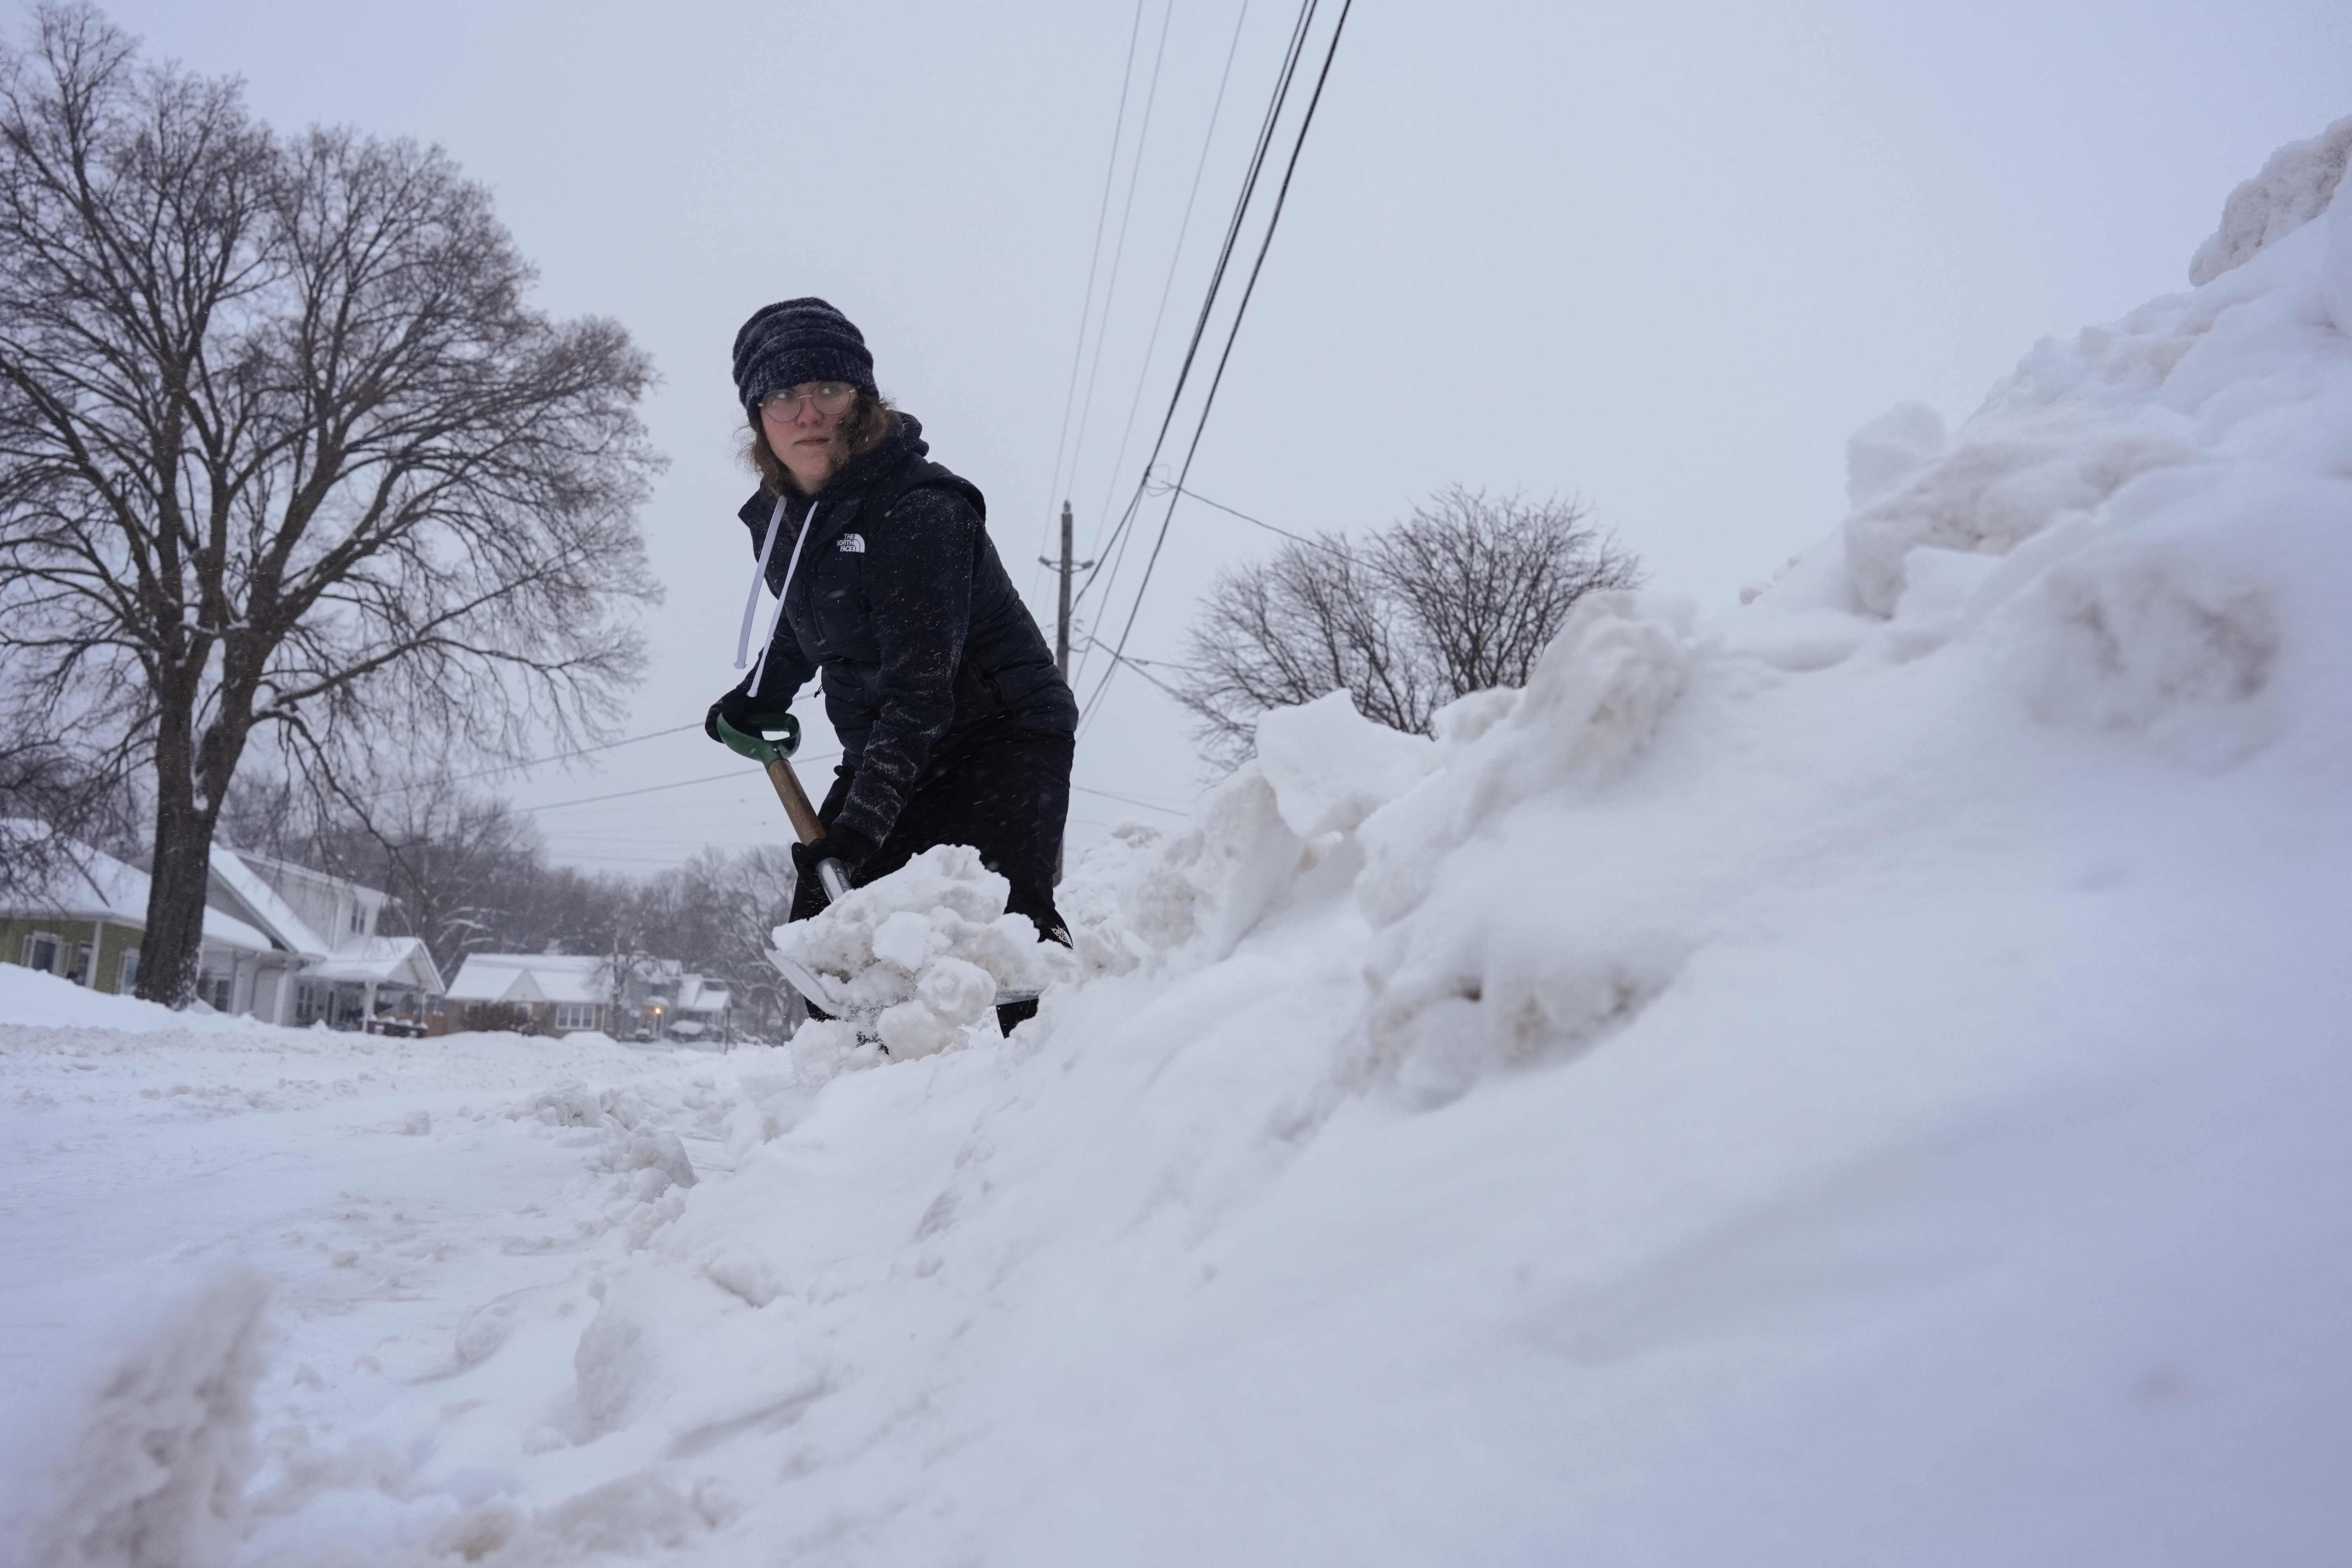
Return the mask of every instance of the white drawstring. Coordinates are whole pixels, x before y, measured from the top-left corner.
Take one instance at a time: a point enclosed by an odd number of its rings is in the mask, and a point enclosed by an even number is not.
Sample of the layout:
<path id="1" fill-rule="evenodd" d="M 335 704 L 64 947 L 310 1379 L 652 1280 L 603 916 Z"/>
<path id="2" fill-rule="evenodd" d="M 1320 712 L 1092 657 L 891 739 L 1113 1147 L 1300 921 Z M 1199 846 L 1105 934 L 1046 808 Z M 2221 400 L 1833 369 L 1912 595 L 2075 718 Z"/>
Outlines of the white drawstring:
<path id="1" fill-rule="evenodd" d="M 785 506 L 784 499 L 781 494 L 771 517 L 769 526 L 758 558 L 741 620 L 734 668 L 742 669 L 747 663 L 749 644 L 760 592 L 778 534 Z"/>
<path id="2" fill-rule="evenodd" d="M 819 508 L 813 501 L 805 515 L 788 562 L 760 656 L 746 689 L 756 694 L 772 646 L 777 625 L 782 615 L 784 600 L 806 538 Z M 778 533 L 784 509 L 784 500 L 780 496 L 762 552 L 761 565 L 753 582 L 751 605 L 747 604 L 744 635 L 748 637 L 751 616 L 764 574 L 767 552 Z M 741 668 L 748 650 L 740 640 L 736 668 Z"/>

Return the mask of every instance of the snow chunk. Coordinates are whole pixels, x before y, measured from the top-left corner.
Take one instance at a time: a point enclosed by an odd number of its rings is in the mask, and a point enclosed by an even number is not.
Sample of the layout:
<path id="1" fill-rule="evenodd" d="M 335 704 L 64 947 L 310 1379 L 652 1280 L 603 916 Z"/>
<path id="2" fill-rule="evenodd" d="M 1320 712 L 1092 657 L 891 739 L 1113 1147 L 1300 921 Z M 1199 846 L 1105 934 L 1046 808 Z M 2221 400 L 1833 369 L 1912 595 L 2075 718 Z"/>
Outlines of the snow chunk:
<path id="1" fill-rule="evenodd" d="M 1519 689 L 1505 687 L 1468 693 L 1438 709 L 1431 717 L 1431 725 L 1443 754 L 1467 746 L 1511 714 L 1520 699 Z"/>
<path id="2" fill-rule="evenodd" d="M 1366 820 L 1360 831 L 1368 865 L 1356 884 L 1357 903 L 1376 924 L 1389 924 L 1421 901 L 1438 859 L 1502 811 L 1538 794 L 1564 787 L 1594 787 L 1617 775 L 1641 753 L 1684 686 L 1688 662 L 1688 605 L 1631 593 L 1587 594 L 1539 659 L 1519 700 L 1435 781 Z"/>
<path id="3" fill-rule="evenodd" d="M 2333 122 L 2315 138 L 2285 145 L 2273 153 L 2258 174 L 2237 186 L 2226 200 L 2220 228 L 2201 244 L 2189 265 L 2190 283 L 2200 287 L 2247 261 L 2261 249 L 2306 224 L 2327 208 L 2340 184 L 2352 148 L 2352 115 Z"/>
<path id="4" fill-rule="evenodd" d="M 1285 824 L 1303 841 L 1334 831 L 1351 831 L 1376 809 L 1411 788 L 1437 766 L 1435 744 L 1425 738 L 1399 731 L 1360 716 L 1346 690 L 1336 690 L 1307 704 L 1269 710 L 1259 720 L 1256 731 L 1256 755 Z"/>
<path id="5" fill-rule="evenodd" d="M 2003 616 L 2008 668 L 2039 717 L 2126 731 L 2158 730 L 2174 742 L 2216 762 L 2233 761 L 2267 739 L 2257 700 L 2267 689 L 2283 648 L 2282 617 L 2267 585 L 2246 574 L 2212 538 L 2160 534 L 2107 541 L 2053 566 Z"/>
<path id="6" fill-rule="evenodd" d="M 779 926 L 772 931 L 777 954 L 842 985 L 853 1016 L 872 1021 L 893 1058 L 929 1055 L 953 1043 L 961 1028 L 982 1018 L 999 989 L 1034 990 L 1076 973 L 1076 962 L 1066 948 L 1040 939 L 1031 921 L 1005 911 L 1007 879 L 986 868 L 971 847 L 944 844 L 925 851 L 898 870 L 849 894 L 810 920 Z M 840 1066 L 841 1052 L 794 1052 L 804 1067 L 818 1053 Z"/>
<path id="7" fill-rule="evenodd" d="M 1858 508 L 1888 492 L 1941 452 L 1947 437 L 1941 415 L 1925 405 L 1906 402 L 1861 427 L 1847 441 L 1847 492 L 1850 505 Z"/>
<path id="8" fill-rule="evenodd" d="M 746 1242 L 737 1241 L 725 1247 L 705 1265 L 705 1271 L 713 1281 L 755 1308 L 764 1307 L 784 1292 L 785 1285 L 782 1275 L 764 1255 Z"/>
<path id="9" fill-rule="evenodd" d="M 1361 1082 L 1391 1081 L 1410 1104 L 1428 1108 L 1454 1100 L 1489 1071 L 1530 1066 L 1576 1056 L 1630 1022 L 1669 984 L 1687 951 L 1687 939 L 1659 932 L 1627 931 L 1604 920 L 1495 918 L 1491 912 L 1465 910 L 1458 906 L 1423 913 L 1386 932 L 1364 973 L 1374 1000 L 1350 1077 Z"/>
<path id="10" fill-rule="evenodd" d="M 2147 407 L 2111 419 L 2069 419 L 2059 410 L 2036 408 L 2021 428 L 1998 417 L 1973 422 L 1952 450 L 1893 495 L 1861 509 L 1845 524 L 1848 563 L 1864 605 L 1882 616 L 1893 616 L 1906 586 L 1906 560 L 1918 547 L 2003 555 L 2063 516 L 2090 512 L 2129 482 L 2150 471 L 2188 460 L 2196 451 L 2176 416 Z M 2021 379 L 2039 374 L 2074 378 L 2106 345 L 2087 333 L 2073 346 L 2045 342 L 2020 371 Z"/>
<path id="11" fill-rule="evenodd" d="M 1258 755 L 1200 798 L 1187 830 L 1171 837 L 1142 822 L 1120 822 L 1106 839 L 1089 847 L 1059 892 L 1057 902 L 1069 921 L 1081 968 L 1087 978 L 1131 973 L 1148 962 L 1175 971 L 1216 963 L 1299 885 L 1301 875 L 1340 856 L 1349 835 L 1435 773 L 1451 748 L 1465 745 L 1516 710 L 1517 691 L 1475 693 L 1440 710 L 1436 718 L 1444 741 L 1402 733 L 1360 717 L 1343 690 L 1306 704 L 1267 711 L 1258 722 Z"/>
<path id="12" fill-rule="evenodd" d="M 1127 925 L 1150 949 L 1182 962 L 1210 963 L 1224 957 L 1294 881 L 1307 846 L 1283 817 L 1276 794 L 1261 763 L 1254 760 L 1201 798 L 1189 830 L 1156 847 L 1118 901 Z"/>

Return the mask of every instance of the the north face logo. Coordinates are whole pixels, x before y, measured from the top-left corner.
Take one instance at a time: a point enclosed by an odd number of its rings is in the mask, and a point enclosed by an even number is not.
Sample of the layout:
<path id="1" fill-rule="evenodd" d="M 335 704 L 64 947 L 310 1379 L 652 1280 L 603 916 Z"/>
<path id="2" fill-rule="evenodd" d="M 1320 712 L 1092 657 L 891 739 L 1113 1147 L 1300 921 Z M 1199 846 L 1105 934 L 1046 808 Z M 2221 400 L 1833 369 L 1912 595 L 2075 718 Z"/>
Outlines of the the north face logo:
<path id="1" fill-rule="evenodd" d="M 866 552 L 866 543 L 861 534 L 852 532 L 841 535 L 837 541 L 836 547 L 838 551 L 845 552 Z"/>

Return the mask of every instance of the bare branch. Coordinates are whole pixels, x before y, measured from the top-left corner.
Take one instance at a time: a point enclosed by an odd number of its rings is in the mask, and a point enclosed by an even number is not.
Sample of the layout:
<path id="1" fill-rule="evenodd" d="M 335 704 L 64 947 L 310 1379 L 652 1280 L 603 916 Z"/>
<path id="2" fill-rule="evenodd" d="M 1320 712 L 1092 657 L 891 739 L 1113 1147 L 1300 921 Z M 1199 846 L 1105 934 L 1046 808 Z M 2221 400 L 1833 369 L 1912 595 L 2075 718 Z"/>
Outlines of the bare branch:
<path id="1" fill-rule="evenodd" d="M 1578 598 L 1595 589 L 1630 587 L 1641 581 L 1638 562 L 1588 521 L 1589 510 L 1576 502 L 1497 499 L 1456 486 L 1441 492 L 1403 521 L 1360 543 L 1330 533 L 1292 539 L 1269 560 L 1228 571 L 1213 586 L 1192 632 L 1188 672 L 1171 690 L 1200 720 L 1195 734 L 1212 763 L 1229 769 L 1252 754 L 1256 718 L 1271 707 L 1299 704 L 1344 689 L 1363 715 L 1400 730 L 1427 734 L 1436 709 L 1474 690 L 1523 684 Z"/>

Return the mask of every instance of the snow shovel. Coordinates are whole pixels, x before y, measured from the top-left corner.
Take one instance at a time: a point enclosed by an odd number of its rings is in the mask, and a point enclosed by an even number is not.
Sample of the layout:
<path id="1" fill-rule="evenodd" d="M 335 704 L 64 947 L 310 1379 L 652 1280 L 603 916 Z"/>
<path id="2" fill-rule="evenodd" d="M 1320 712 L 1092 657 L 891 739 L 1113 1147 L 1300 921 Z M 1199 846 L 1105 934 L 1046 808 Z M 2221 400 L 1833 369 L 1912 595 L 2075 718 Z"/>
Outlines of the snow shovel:
<path id="1" fill-rule="evenodd" d="M 750 731 L 737 729 L 721 714 L 715 722 L 723 742 L 739 753 L 762 764 L 800 842 L 812 843 L 825 836 L 822 823 L 787 760 L 800 743 L 801 728 L 796 718 L 789 712 L 756 714 L 750 719 Z M 838 860 L 829 858 L 818 863 L 817 875 L 830 902 L 841 899 L 850 888 L 845 871 Z M 782 739 L 771 741 L 766 734 L 779 731 Z"/>
<path id="2" fill-rule="evenodd" d="M 801 726 L 789 711 L 751 715 L 748 731 L 738 729 L 722 714 L 715 721 L 722 741 L 730 749 L 762 764 L 800 843 L 812 843 L 824 837 L 824 826 L 787 759 L 800 742 Z M 771 949 L 769 956 L 788 981 L 804 997 L 836 1016 L 846 1016 L 849 1005 L 838 987 L 795 961 Z M 818 863 L 816 873 L 829 902 L 839 900 L 850 889 L 846 873 L 840 861 L 829 858 Z M 778 731 L 780 739 L 769 740 L 769 731 Z"/>
<path id="3" fill-rule="evenodd" d="M 722 714 L 715 721 L 723 742 L 731 749 L 763 766 L 800 842 L 812 843 L 824 837 L 824 829 L 787 759 L 798 747 L 801 731 L 797 719 L 788 712 L 751 715 L 748 731 L 736 728 Z M 837 1018 L 851 1016 L 853 1005 L 840 984 L 772 949 L 768 956 L 793 986 L 803 996 Z M 818 863 L 816 873 L 829 902 L 837 901 L 850 889 L 846 872 L 839 861 L 828 858 Z M 995 999 L 998 1005 L 1035 999 L 1035 989 L 1000 989 Z M 778 741 L 767 739 L 769 731 L 781 733 Z"/>

